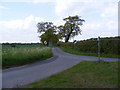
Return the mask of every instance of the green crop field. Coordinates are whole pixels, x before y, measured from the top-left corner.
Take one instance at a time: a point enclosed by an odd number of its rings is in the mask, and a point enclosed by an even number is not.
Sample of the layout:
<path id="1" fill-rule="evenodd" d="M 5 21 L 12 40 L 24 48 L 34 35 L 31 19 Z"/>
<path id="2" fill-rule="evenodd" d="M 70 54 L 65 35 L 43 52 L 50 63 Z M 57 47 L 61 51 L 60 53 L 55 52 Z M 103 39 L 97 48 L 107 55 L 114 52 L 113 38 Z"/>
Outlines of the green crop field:
<path id="1" fill-rule="evenodd" d="M 18 66 L 34 62 L 42 60 L 44 60 L 53 56 L 52 51 L 50 47 L 42 47 L 39 45 L 17 45 L 16 47 L 12 47 L 9 45 L 2 45 L 2 67 L 3 69 L 6 68 Z"/>

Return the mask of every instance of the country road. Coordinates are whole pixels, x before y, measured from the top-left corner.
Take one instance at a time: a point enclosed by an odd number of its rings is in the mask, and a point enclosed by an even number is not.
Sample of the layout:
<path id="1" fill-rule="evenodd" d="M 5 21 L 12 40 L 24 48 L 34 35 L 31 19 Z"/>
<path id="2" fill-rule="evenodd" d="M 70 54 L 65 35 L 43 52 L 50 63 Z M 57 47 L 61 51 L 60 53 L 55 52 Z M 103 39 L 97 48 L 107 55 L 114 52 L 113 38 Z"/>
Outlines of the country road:
<path id="1" fill-rule="evenodd" d="M 7 69 L 2 71 L 2 88 L 16 88 L 36 81 L 47 77 L 52 75 L 63 71 L 77 64 L 81 61 L 95 61 L 99 59 L 97 57 L 89 56 L 85 56 L 75 55 L 69 54 L 64 52 L 58 48 L 54 47 L 55 48 L 52 48 L 54 55 L 52 58 L 42 61 L 32 64 L 19 67 Z M 118 61 L 118 59 L 108 58 L 102 58 L 103 60 L 108 61 Z"/>

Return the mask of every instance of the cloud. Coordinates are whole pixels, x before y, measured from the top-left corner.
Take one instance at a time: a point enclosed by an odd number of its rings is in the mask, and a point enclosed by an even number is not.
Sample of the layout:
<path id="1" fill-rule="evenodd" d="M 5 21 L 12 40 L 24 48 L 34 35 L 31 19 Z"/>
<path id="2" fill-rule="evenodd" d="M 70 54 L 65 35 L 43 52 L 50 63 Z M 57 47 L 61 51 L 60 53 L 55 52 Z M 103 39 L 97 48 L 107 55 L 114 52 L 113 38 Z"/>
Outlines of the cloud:
<path id="1" fill-rule="evenodd" d="M 1 2 L 22 2 L 35 3 L 44 3 L 51 2 L 55 2 L 55 0 L 1 0 Z"/>
<path id="2" fill-rule="evenodd" d="M 55 5 L 55 9 L 56 13 L 59 17 L 63 17 L 64 18 L 70 15 L 82 15 L 86 21 L 82 27 L 81 26 L 82 32 L 82 36 L 81 36 L 77 36 L 76 39 L 80 39 L 80 37 L 83 39 L 84 38 L 97 37 L 98 35 L 103 36 L 116 36 L 118 32 L 117 30 L 118 30 L 117 12 L 118 10 L 118 0 L 72 0 L 64 2 L 64 0 L 57 0 Z"/>
<path id="3" fill-rule="evenodd" d="M 95 22 L 90 21 L 92 22 L 88 22 L 84 23 L 83 28 L 82 26 L 83 31 L 85 28 L 85 30 L 89 30 L 95 32 L 96 30 L 100 30 L 102 33 L 102 31 L 106 31 L 109 32 L 107 31 L 114 32 L 115 29 L 117 32 L 118 28 L 118 21 L 110 20 L 109 21 L 99 22 L 101 21 Z"/>
<path id="4" fill-rule="evenodd" d="M 118 30 L 118 22 L 116 21 L 112 21 L 112 20 L 106 23 L 106 28 L 109 30 Z"/>
<path id="5" fill-rule="evenodd" d="M 117 29 L 118 28 L 117 25 L 117 4 L 118 0 L 2 0 L 3 2 L 7 1 L 18 2 L 25 2 L 38 3 L 42 3 L 53 2 L 55 6 L 54 8 L 55 12 L 55 16 L 56 14 L 59 18 L 56 20 L 55 20 L 54 24 L 59 25 L 63 25 L 64 21 L 62 19 L 70 15 L 82 15 L 86 21 L 82 28 L 82 36 L 78 36 L 78 38 L 79 40 L 79 37 L 86 38 L 93 37 L 91 36 L 96 37 L 99 35 L 107 36 L 116 35 Z M 38 40 L 37 33 L 37 28 L 36 26 L 37 22 L 42 21 L 44 20 L 38 17 L 35 17 L 31 15 L 23 19 L 19 19 L 10 21 L 0 21 L 0 29 L 1 27 L 0 32 L 2 32 L 3 41 L 7 41 L 10 37 L 12 42 L 12 40 L 18 41 L 22 40 L 25 41 L 29 41 L 33 40 L 34 41 Z"/>
<path id="6" fill-rule="evenodd" d="M 118 22 L 116 21 L 111 21 L 113 20 L 106 22 L 88 22 L 84 23 L 83 27 L 81 27 L 82 31 L 82 35 L 77 36 L 75 39 L 78 40 L 82 40 L 84 38 L 85 39 L 89 39 L 90 37 L 93 38 L 97 38 L 98 36 L 103 37 L 117 36 L 118 34 Z"/>
<path id="7" fill-rule="evenodd" d="M 56 0 L 55 5 L 55 11 L 57 15 L 61 17 L 65 17 L 71 15 L 80 15 L 78 14 L 83 15 L 89 13 L 93 13 L 102 11 L 104 9 L 105 5 L 104 4 L 105 2 L 93 0 L 84 0 L 86 1 L 82 0 L 69 0 L 65 2 L 66 1 L 60 0 Z"/>
<path id="8" fill-rule="evenodd" d="M 2 36 L 2 38 L 1 42 L 38 42 L 36 41 L 40 42 L 39 41 L 37 30 L 36 24 L 39 22 L 43 21 L 43 19 L 38 17 L 35 17 L 31 15 L 32 16 L 29 16 L 24 19 L 20 19 L 9 21 L 0 21 L 0 29 L 1 27 L 0 32 L 0 36 Z"/>
<path id="9" fill-rule="evenodd" d="M 118 15 L 118 8 L 117 4 L 112 4 L 108 5 L 108 6 L 104 8 L 103 12 L 101 13 L 101 17 L 106 18 L 116 17 L 117 18 L 116 16 Z"/>
<path id="10" fill-rule="evenodd" d="M 1 6 L 0 4 L 0 9 L 10 9 L 4 6 Z"/>
<path id="11" fill-rule="evenodd" d="M 10 29 L 28 29 L 32 26 L 36 24 L 40 21 L 43 21 L 43 19 L 38 17 L 35 17 L 31 15 L 32 16 L 29 16 L 24 19 L 20 19 L 9 21 L 0 21 L 0 26 L 3 27 Z"/>
<path id="12" fill-rule="evenodd" d="M 66 2 L 62 0 L 56 0 L 56 4 L 55 9 L 56 12 L 59 16 L 62 12 L 63 13 L 69 9 L 72 5 L 72 0 L 67 1 L 69 2 L 66 1 Z"/>
<path id="13" fill-rule="evenodd" d="M 112 9 L 112 6 L 116 3 L 117 6 L 118 0 L 65 0 L 67 1 L 61 0 L 56 0 L 55 3 L 55 11 L 58 16 L 64 15 L 62 16 L 64 16 L 72 14 L 72 15 L 75 14 L 82 13 L 80 14 L 90 11 L 95 11 L 93 12 L 97 11 L 97 12 L 102 10 L 109 6 L 110 5 L 109 4 L 113 3 L 114 4 L 110 6 L 111 8 L 109 8 L 109 10 Z M 110 12 L 108 11 L 106 10 L 106 12 Z"/>

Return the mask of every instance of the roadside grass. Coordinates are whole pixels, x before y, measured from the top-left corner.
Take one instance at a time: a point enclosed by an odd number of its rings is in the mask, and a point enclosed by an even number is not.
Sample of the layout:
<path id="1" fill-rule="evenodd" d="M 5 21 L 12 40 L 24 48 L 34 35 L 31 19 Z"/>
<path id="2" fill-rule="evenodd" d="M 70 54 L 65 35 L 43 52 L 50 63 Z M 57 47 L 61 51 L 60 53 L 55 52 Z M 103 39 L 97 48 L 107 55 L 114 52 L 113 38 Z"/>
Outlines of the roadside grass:
<path id="1" fill-rule="evenodd" d="M 98 54 L 96 53 L 85 52 L 81 52 L 75 49 L 71 48 L 59 47 L 61 49 L 65 52 L 72 54 L 80 55 L 91 56 L 98 56 Z M 101 55 L 101 57 L 112 58 L 120 58 L 120 55 L 108 54 L 101 53 L 100 57 Z"/>
<path id="2" fill-rule="evenodd" d="M 102 61 L 99 63 L 95 61 L 83 61 L 69 69 L 57 74 L 53 75 L 49 77 L 30 84 L 22 87 L 20 88 L 118 88 L 118 62 L 104 62 Z"/>
<path id="3" fill-rule="evenodd" d="M 20 46 L 16 48 L 9 47 L 5 47 L 5 49 L 3 46 L 2 53 L 2 67 L 3 69 L 7 68 L 14 67 L 27 64 L 38 61 L 44 60 L 53 56 L 52 51 L 50 47 L 37 47 L 39 46 L 35 47 L 37 46 L 33 47 L 35 46 L 30 47 L 32 46 L 28 47 L 30 46 L 26 47 L 22 46 L 20 48 Z"/>

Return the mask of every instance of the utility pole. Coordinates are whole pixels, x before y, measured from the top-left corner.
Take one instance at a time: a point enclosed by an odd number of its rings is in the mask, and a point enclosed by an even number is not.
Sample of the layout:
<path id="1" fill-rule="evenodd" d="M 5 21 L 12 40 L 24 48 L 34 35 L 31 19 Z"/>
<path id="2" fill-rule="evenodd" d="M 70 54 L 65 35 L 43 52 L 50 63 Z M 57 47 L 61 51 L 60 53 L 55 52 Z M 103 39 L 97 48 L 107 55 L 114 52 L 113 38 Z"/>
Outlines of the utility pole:
<path id="1" fill-rule="evenodd" d="M 100 36 L 98 36 L 98 60 L 100 63 Z"/>

